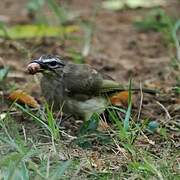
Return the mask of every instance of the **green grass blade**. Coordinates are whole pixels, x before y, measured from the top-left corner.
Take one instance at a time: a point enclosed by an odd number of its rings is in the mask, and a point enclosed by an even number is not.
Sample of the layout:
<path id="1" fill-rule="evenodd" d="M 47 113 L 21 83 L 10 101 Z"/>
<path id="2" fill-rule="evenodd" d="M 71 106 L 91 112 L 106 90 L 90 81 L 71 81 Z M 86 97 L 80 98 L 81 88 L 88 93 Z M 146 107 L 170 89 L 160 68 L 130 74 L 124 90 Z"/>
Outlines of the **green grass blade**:
<path id="1" fill-rule="evenodd" d="M 66 14 L 65 9 L 58 4 L 55 0 L 47 0 L 47 3 L 49 7 L 50 7 L 52 11 L 59 20 L 60 24 L 62 24 L 66 22 L 67 18 Z"/>
<path id="2" fill-rule="evenodd" d="M 16 103 L 15 104 L 16 108 L 17 107 L 27 114 L 31 117 L 36 121 L 43 125 L 52 135 L 52 132 L 48 125 L 43 121 L 39 118 L 37 117 L 26 109 L 20 105 Z"/>
<path id="3" fill-rule="evenodd" d="M 124 129 L 127 131 L 129 128 L 129 123 L 131 115 L 132 104 L 132 100 L 131 96 L 132 98 L 131 88 L 131 84 L 132 80 L 130 79 L 129 83 L 128 96 L 128 107 L 124 121 Z"/>
<path id="4" fill-rule="evenodd" d="M 6 77 L 9 71 L 9 68 L 7 67 L 0 69 L 0 82 L 4 80 Z"/>
<path id="5" fill-rule="evenodd" d="M 62 177 L 63 176 L 65 172 L 71 164 L 71 162 L 69 159 L 68 161 L 64 162 L 58 166 L 57 165 L 56 169 L 52 171 L 51 175 L 53 175 L 48 179 L 51 180 L 56 180 Z"/>

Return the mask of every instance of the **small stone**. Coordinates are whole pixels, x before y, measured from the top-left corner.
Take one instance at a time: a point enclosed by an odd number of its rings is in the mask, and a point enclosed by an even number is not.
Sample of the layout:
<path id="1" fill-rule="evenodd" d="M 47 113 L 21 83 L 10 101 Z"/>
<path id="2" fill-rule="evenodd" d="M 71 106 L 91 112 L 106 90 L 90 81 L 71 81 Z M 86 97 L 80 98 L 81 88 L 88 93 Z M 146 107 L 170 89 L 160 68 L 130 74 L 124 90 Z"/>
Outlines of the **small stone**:
<path id="1" fill-rule="evenodd" d="M 149 122 L 148 126 L 148 130 L 152 132 L 155 132 L 159 126 L 159 123 L 155 121 L 150 121 L 152 122 Z"/>

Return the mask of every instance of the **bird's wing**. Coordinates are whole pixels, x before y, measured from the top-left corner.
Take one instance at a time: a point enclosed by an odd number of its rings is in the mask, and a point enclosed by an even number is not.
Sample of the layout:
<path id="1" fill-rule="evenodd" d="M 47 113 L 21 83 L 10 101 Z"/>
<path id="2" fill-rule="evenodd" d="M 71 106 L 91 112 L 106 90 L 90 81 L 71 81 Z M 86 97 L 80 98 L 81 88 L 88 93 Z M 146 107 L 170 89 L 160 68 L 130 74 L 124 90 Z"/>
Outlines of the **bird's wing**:
<path id="1" fill-rule="evenodd" d="M 115 81 L 106 79 L 103 79 L 103 82 L 101 87 L 101 91 L 99 92 L 103 93 L 117 91 L 121 91 L 125 89 L 122 85 Z"/>
<path id="2" fill-rule="evenodd" d="M 63 79 L 64 85 L 67 90 L 73 94 L 81 93 L 84 94 L 96 94 L 100 89 L 103 82 L 103 78 L 101 74 L 90 66 L 91 65 L 83 64 L 70 64 L 66 66 L 63 71 Z"/>
<path id="3" fill-rule="evenodd" d="M 66 89 L 73 95 L 78 94 L 96 95 L 99 93 L 109 93 L 117 91 L 122 91 L 126 89 L 119 83 L 113 80 L 106 75 L 99 72 L 91 66 L 86 64 L 69 64 L 64 68 L 63 73 L 63 81 Z"/>

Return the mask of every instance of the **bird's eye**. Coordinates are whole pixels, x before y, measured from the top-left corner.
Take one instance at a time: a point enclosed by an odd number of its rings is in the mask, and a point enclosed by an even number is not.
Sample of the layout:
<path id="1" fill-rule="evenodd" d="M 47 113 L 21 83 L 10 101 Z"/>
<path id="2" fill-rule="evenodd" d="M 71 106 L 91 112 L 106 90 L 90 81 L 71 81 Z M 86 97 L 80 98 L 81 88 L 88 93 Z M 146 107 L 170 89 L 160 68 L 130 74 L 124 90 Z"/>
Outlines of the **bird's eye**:
<path id="1" fill-rule="evenodd" d="M 56 61 L 52 61 L 48 63 L 50 66 L 56 66 L 57 64 L 57 62 Z"/>

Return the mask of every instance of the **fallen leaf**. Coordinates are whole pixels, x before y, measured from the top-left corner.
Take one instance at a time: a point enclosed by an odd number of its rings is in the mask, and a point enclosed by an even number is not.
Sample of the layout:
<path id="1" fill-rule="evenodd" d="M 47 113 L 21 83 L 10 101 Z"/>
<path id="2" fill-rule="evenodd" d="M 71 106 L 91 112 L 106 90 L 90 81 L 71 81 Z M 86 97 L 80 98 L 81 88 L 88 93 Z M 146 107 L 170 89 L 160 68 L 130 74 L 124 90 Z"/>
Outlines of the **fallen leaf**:
<path id="1" fill-rule="evenodd" d="M 127 0 L 126 3 L 127 6 L 131 8 L 137 8 L 141 7 L 146 8 L 151 8 L 157 6 L 162 6 L 166 4 L 167 3 L 163 0 L 153 0 L 149 1 L 145 0 Z"/>
<path id="2" fill-rule="evenodd" d="M 0 31 L 0 37 L 8 37 L 14 39 L 32 38 L 41 37 L 57 37 L 66 34 L 78 31 L 79 29 L 79 27 L 75 25 L 70 25 L 65 27 L 57 26 L 38 25 L 15 25 L 17 26 L 7 27 L 5 33 L 1 28 Z"/>
<path id="3" fill-rule="evenodd" d="M 162 89 L 163 85 L 161 82 L 157 81 L 147 81 L 149 80 L 145 81 L 145 85 L 147 88 L 154 89 Z"/>
<path id="4" fill-rule="evenodd" d="M 8 98 L 9 100 L 16 101 L 20 103 L 28 105 L 28 106 L 36 108 L 40 106 L 36 100 L 31 96 L 29 95 L 25 92 L 21 90 L 16 90 L 11 93 L 10 94 Z"/>
<path id="5" fill-rule="evenodd" d="M 129 95 L 128 91 L 121 91 L 123 92 L 119 92 L 110 97 L 110 101 L 112 105 L 121 106 L 127 106 L 128 104 L 128 93 Z"/>
<path id="6" fill-rule="evenodd" d="M 104 1 L 102 5 L 105 9 L 112 10 L 116 11 L 124 8 L 124 3 L 122 1 L 116 0 L 110 0 L 112 1 L 107 0 L 109 1 Z"/>
<path id="7" fill-rule="evenodd" d="M 125 1 L 119 0 L 106 0 L 108 1 L 104 1 L 103 4 L 102 4 L 105 9 L 117 11 L 118 10 L 124 9 L 126 7 L 134 9 L 137 8 L 141 7 L 144 8 L 151 8 L 157 6 L 163 6 L 167 3 L 163 0 L 153 0 L 149 1 L 145 0 L 123 0 Z"/>

